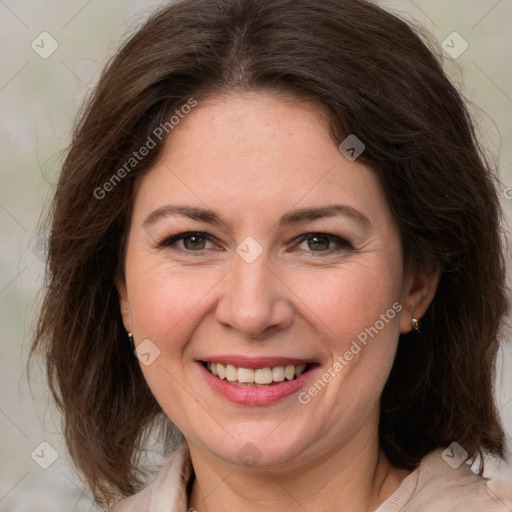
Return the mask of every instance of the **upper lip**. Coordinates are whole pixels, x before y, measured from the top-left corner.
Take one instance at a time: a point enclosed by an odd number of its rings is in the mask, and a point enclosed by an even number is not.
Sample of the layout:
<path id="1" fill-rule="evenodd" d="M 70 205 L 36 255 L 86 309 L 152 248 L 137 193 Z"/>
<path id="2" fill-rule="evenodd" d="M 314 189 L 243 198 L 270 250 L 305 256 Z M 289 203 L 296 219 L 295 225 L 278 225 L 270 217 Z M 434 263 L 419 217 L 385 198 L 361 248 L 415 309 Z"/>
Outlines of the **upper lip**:
<path id="1" fill-rule="evenodd" d="M 240 368 L 260 368 L 282 366 L 308 364 L 314 364 L 314 361 L 310 359 L 305 359 L 274 356 L 258 357 L 254 357 L 239 355 L 219 355 L 215 356 L 207 356 L 200 361 L 216 363 L 229 364 Z"/>

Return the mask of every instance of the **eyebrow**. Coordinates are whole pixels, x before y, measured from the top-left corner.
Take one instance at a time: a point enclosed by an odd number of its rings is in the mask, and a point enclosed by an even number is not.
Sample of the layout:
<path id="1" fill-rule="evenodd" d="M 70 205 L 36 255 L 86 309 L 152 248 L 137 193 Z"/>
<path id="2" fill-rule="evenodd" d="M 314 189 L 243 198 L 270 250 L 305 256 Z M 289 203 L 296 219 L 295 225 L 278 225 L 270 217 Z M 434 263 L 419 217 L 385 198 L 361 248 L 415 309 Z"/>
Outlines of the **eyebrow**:
<path id="1" fill-rule="evenodd" d="M 282 216 L 278 223 L 280 227 L 295 225 L 306 221 L 311 221 L 322 218 L 341 216 L 349 217 L 365 227 L 369 227 L 371 224 L 370 220 L 362 213 L 349 205 L 339 204 L 332 204 L 327 206 L 306 208 L 294 210 Z M 163 218 L 170 216 L 184 216 L 194 220 L 202 221 L 211 224 L 225 227 L 232 231 L 232 224 L 214 211 L 205 208 L 169 204 L 158 208 L 148 215 L 144 221 L 143 226 L 151 225 Z"/>

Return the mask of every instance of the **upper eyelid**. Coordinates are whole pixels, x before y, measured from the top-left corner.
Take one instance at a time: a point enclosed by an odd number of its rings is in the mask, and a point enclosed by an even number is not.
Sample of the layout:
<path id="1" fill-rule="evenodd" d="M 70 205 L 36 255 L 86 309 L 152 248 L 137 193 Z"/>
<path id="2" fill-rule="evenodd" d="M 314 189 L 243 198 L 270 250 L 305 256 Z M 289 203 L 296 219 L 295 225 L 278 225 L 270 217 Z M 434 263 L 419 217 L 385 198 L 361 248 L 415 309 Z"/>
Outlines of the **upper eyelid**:
<path id="1" fill-rule="evenodd" d="M 165 246 L 167 242 L 173 240 L 173 244 L 184 239 L 195 235 L 204 238 L 213 243 L 215 243 L 216 236 L 208 232 L 200 231 L 187 231 L 166 237 L 157 245 L 161 246 Z M 295 236 L 291 241 L 297 240 L 300 243 L 316 235 L 325 237 L 341 245 L 345 244 L 351 247 L 352 245 L 347 239 L 341 236 L 329 233 L 316 231 L 312 231 Z M 195 251 L 184 249 L 184 251 L 191 252 L 200 252 L 208 249 L 203 249 Z M 320 252 L 327 252 L 331 249 L 324 251 L 317 251 Z M 316 252 L 315 250 L 310 252 Z"/>
<path id="2" fill-rule="evenodd" d="M 341 236 L 327 233 L 317 232 L 310 232 L 299 236 L 294 239 L 298 239 L 298 243 L 301 243 L 305 241 L 309 238 L 316 235 L 325 237 L 334 241 L 338 245 L 340 249 L 344 246 L 348 246 L 348 248 L 353 248 L 353 244 L 345 238 Z M 335 248 L 331 248 L 325 251 L 309 251 L 311 252 L 326 253 L 330 252 L 330 251 Z"/>

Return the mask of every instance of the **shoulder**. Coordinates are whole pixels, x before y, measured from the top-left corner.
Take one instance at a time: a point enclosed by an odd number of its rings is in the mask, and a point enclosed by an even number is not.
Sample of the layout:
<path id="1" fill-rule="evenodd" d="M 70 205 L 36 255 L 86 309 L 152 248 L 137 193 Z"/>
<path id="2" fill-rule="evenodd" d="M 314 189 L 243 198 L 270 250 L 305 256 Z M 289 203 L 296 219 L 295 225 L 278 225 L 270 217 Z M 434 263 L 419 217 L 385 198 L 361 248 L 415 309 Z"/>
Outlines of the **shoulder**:
<path id="1" fill-rule="evenodd" d="M 113 508 L 109 509 L 112 512 L 172 512 L 186 510 L 187 502 L 187 485 L 192 472 L 192 468 L 189 451 L 185 441 L 172 453 L 162 467 L 155 481 L 142 491 L 117 503 Z"/>
<path id="2" fill-rule="evenodd" d="M 399 488 L 376 512 L 501 512 L 510 512 L 511 510 L 506 503 L 492 492 L 485 479 L 472 472 L 468 465 L 441 457 L 443 452 L 439 449 L 432 452 L 424 457 L 417 469 L 404 480 Z"/>

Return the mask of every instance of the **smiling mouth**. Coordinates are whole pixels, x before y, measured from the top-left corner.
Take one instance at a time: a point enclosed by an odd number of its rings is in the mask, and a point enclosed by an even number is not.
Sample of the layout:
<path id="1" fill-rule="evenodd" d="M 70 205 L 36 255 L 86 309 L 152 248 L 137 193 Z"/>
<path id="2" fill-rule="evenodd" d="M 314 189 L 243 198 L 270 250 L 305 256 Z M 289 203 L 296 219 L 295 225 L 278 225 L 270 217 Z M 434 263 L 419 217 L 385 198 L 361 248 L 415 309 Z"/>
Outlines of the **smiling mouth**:
<path id="1" fill-rule="evenodd" d="M 221 380 L 225 380 L 231 384 L 242 387 L 267 387 L 276 385 L 282 382 L 295 380 L 312 368 L 311 364 L 290 365 L 258 368 L 249 368 L 237 367 L 230 364 L 215 363 L 203 361 L 202 364 L 211 374 Z"/>

